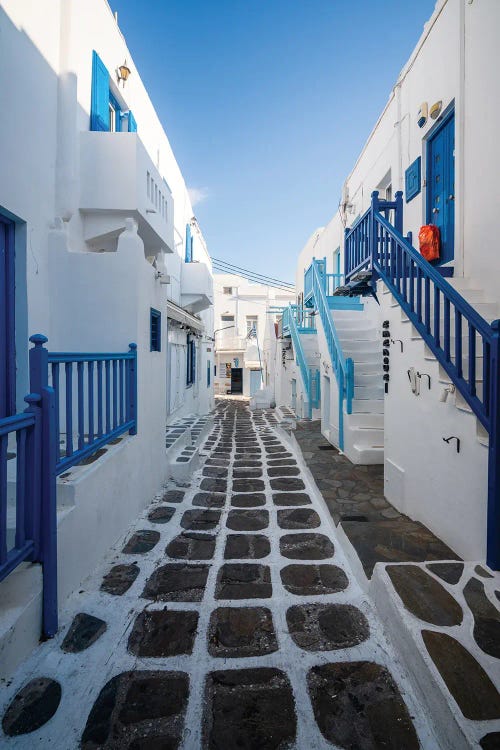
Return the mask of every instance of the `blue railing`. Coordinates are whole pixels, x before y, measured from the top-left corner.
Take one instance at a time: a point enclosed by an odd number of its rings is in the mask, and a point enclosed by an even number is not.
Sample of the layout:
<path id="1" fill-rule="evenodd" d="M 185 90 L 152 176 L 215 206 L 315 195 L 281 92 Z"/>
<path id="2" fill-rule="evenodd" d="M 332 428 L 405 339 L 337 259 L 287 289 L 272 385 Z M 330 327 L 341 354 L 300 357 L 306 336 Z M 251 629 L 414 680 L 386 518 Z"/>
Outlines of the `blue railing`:
<path id="1" fill-rule="evenodd" d="M 0 420 L 0 580 L 4 579 L 22 562 L 36 562 L 42 564 L 43 585 L 42 629 L 44 637 L 52 637 L 57 631 L 58 624 L 57 601 L 57 548 L 55 462 L 55 395 L 53 389 L 47 385 L 47 350 L 40 352 L 35 346 L 30 352 L 30 386 L 32 391 L 24 400 L 29 404 L 24 412 Z"/>
<path id="2" fill-rule="evenodd" d="M 121 354 L 86 354 L 50 353 L 44 346 L 48 339 L 38 333 L 29 339 L 34 345 L 29 352 L 31 393 L 24 399 L 29 405 L 23 413 L 0 419 L 0 582 L 24 561 L 42 563 L 43 581 L 43 633 L 45 637 L 52 637 L 58 629 L 57 595 L 57 535 L 56 476 L 92 453 L 109 441 L 127 431 L 134 435 L 137 430 L 137 347 L 131 343 L 129 352 Z"/>
<path id="3" fill-rule="evenodd" d="M 307 304 L 312 302 L 314 298 L 313 285 L 313 267 L 315 264 L 321 277 L 326 274 L 326 258 L 320 260 L 313 258 L 313 259 L 310 265 L 306 270 L 304 274 L 304 303 Z"/>
<path id="4" fill-rule="evenodd" d="M 125 433 L 137 434 L 137 352 L 135 344 L 131 344 L 128 353 L 71 353 L 49 352 L 48 357 L 51 374 L 51 383 L 55 391 L 56 401 L 57 456 L 56 473 L 61 473 L 84 459 L 112 440 Z"/>
<path id="5" fill-rule="evenodd" d="M 343 416 L 344 412 L 344 400 L 346 403 L 347 414 L 352 414 L 352 402 L 354 394 L 354 363 L 352 358 L 345 358 L 329 307 L 324 284 L 323 261 L 313 260 L 312 268 L 314 304 L 320 316 L 334 373 L 337 381 L 339 394 L 339 446 L 342 451 L 344 446 Z"/>
<path id="6" fill-rule="evenodd" d="M 402 192 L 396 193 L 395 202 L 379 201 L 378 192 L 373 192 L 370 207 L 353 228 L 345 232 L 345 274 L 347 280 L 361 270 L 370 270 L 384 282 L 469 406 L 489 433 L 488 564 L 495 569 L 500 569 L 500 322 L 495 320 L 490 326 L 474 309 L 411 244 L 411 234 L 406 239 L 402 234 Z M 392 209 L 395 215 L 394 226 L 385 218 Z M 482 355 L 481 376 L 477 375 L 477 357 Z"/>

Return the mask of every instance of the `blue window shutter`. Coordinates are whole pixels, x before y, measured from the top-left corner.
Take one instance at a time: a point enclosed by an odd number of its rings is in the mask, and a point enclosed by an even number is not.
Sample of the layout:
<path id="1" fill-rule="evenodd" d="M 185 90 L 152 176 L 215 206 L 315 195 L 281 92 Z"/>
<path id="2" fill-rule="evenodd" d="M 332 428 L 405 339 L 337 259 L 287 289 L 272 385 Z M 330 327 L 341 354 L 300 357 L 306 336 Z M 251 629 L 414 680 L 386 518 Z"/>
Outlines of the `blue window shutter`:
<path id="1" fill-rule="evenodd" d="M 93 50 L 92 65 L 92 80 L 91 103 L 90 130 L 95 131 L 109 131 L 110 127 L 109 110 L 109 74 L 104 64 L 96 52 Z"/>
<path id="2" fill-rule="evenodd" d="M 192 383 L 196 383 L 196 346 L 195 341 L 191 341 L 192 351 Z"/>
<path id="3" fill-rule="evenodd" d="M 133 111 L 129 111 L 128 118 L 128 132 L 137 132 L 137 124 L 132 112 Z"/>
<path id="4" fill-rule="evenodd" d="M 185 258 L 185 262 L 192 262 L 192 242 L 191 229 L 189 223 L 186 226 L 186 239 Z"/>

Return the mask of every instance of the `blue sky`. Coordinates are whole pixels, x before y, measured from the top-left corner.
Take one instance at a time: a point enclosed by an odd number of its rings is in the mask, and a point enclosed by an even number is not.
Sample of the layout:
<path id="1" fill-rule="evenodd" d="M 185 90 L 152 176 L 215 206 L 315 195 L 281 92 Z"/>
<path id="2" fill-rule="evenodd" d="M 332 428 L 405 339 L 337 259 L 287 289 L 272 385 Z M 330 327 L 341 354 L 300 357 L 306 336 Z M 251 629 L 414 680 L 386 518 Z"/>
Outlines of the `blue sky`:
<path id="1" fill-rule="evenodd" d="M 110 0 L 137 66 L 165 128 L 188 185 L 198 199 L 194 210 L 213 256 L 253 270 L 287 280 L 293 280 L 296 257 L 314 229 L 328 222 L 338 205 L 342 184 L 384 105 L 399 72 L 414 47 L 436 0 L 378 0 L 141 0 Z"/>

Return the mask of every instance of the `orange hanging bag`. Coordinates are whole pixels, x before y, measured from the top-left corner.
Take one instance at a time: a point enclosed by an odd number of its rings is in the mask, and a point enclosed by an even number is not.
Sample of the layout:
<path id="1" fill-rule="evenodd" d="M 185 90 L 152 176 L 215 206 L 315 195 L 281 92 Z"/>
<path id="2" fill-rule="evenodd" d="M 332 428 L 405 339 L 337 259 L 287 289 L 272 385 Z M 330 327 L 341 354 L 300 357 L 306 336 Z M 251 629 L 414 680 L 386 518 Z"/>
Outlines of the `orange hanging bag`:
<path id="1" fill-rule="evenodd" d="M 438 226 L 430 224 L 421 227 L 419 231 L 419 247 L 421 255 L 428 261 L 438 260 L 440 256 L 440 231 Z"/>

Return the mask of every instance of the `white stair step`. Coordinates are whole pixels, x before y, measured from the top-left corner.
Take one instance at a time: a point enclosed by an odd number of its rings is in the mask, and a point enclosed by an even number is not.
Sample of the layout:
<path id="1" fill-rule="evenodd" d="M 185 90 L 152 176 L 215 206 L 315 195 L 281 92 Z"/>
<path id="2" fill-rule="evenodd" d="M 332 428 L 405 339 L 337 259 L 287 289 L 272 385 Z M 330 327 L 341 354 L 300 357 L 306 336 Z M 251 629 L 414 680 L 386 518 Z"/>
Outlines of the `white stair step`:
<path id="1" fill-rule="evenodd" d="M 383 413 L 353 413 L 345 417 L 345 423 L 348 429 L 379 429 L 383 431 L 384 425 L 384 417 Z"/>
<path id="2" fill-rule="evenodd" d="M 354 463 L 366 465 L 382 464 L 384 461 L 384 446 L 368 446 L 357 444 L 353 444 L 353 456 L 349 456 Z"/>
<path id="3" fill-rule="evenodd" d="M 361 361 L 363 362 L 357 361 L 354 362 L 354 372 L 355 382 L 358 375 L 375 375 L 382 376 L 382 359 L 380 356 L 377 361 L 371 362 Z"/>
<path id="4" fill-rule="evenodd" d="M 381 372 L 365 373 L 358 371 L 362 368 L 355 369 L 354 382 L 354 386 L 374 386 L 379 385 L 381 378 Z"/>
<path id="5" fill-rule="evenodd" d="M 382 357 L 382 353 L 381 349 L 377 351 L 371 352 L 363 352 L 352 350 L 349 348 L 344 348 L 343 353 L 345 358 L 352 358 L 355 364 L 355 368 L 358 363 L 361 364 L 381 364 Z"/>
<path id="6" fill-rule="evenodd" d="M 352 434 L 352 438 L 351 443 L 359 445 L 363 445 L 371 447 L 376 446 L 384 446 L 384 432 L 383 428 L 362 428 L 358 427 L 352 429 L 348 428 L 350 433 Z"/>
<path id="7" fill-rule="evenodd" d="M 352 406 L 352 413 L 370 413 L 383 414 L 384 410 L 384 399 L 353 399 Z"/>
<path id="8" fill-rule="evenodd" d="M 377 385 L 359 386 L 355 384 L 354 389 L 354 399 L 376 399 L 383 398 L 384 392 L 383 383 L 378 383 Z"/>
<path id="9" fill-rule="evenodd" d="M 378 352 L 381 357 L 382 344 L 380 339 L 369 341 L 362 341 L 352 338 L 346 340 L 341 342 L 343 351 L 348 350 L 352 352 L 359 352 L 360 354 Z"/>

